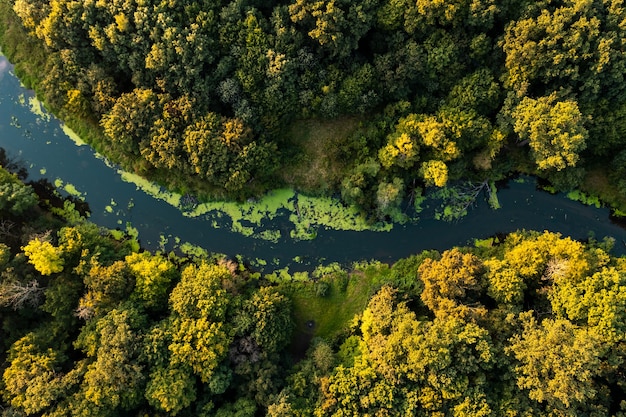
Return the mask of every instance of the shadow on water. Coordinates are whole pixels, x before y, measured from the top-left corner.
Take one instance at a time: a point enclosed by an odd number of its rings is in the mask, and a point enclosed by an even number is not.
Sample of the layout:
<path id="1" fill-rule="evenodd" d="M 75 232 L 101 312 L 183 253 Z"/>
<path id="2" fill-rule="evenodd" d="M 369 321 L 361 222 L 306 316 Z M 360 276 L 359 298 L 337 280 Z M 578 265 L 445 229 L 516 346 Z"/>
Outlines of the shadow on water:
<path id="1" fill-rule="evenodd" d="M 320 263 L 338 262 L 346 265 L 354 261 L 376 259 L 387 263 L 427 249 L 444 250 L 453 246 L 472 244 L 474 238 L 484 239 L 496 235 L 500 240 L 508 233 L 519 229 L 548 230 L 582 240 L 593 234 L 598 240 L 610 235 L 616 239 L 615 254 L 622 255 L 626 252 L 626 234 L 625 230 L 609 218 L 609 209 L 585 206 L 562 195 L 553 195 L 536 189 L 534 178 L 522 177 L 498 184 L 501 209 L 492 210 L 483 198 L 461 220 L 452 223 L 435 220 L 435 213 L 439 203 L 427 200 L 416 224 L 397 225 L 389 232 L 318 230 L 316 240 L 296 241 L 288 237 L 291 227 L 287 213 L 270 221 L 273 230 L 280 230 L 282 237 L 275 242 L 248 237 L 232 232 L 225 223 L 216 223 L 206 217 L 186 217 L 175 207 L 146 193 L 133 184 L 124 181 L 116 169 L 112 168 L 88 146 L 78 146 L 64 134 L 60 122 L 52 117 L 39 117 L 30 110 L 33 93 L 22 88 L 15 77 L 6 72 L 0 83 L 0 146 L 6 149 L 9 155 L 22 161 L 34 185 L 43 179 L 42 190 L 52 184 L 67 191 L 68 186 L 90 205 L 90 220 L 101 226 L 114 229 L 123 228 L 129 223 L 138 230 L 141 244 L 148 249 L 172 250 L 175 241 L 188 242 L 213 252 L 234 256 L 240 254 L 248 260 L 266 260 L 265 271 L 289 266 L 290 272 L 310 270 Z"/>

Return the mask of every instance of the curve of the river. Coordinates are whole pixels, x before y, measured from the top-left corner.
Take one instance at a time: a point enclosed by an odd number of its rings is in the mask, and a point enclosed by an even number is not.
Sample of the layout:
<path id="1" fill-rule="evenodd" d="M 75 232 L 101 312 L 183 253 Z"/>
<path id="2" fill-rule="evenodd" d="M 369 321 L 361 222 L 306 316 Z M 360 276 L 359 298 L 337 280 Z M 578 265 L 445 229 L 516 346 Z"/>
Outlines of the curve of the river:
<path id="1" fill-rule="evenodd" d="M 626 254 L 626 230 L 610 222 L 608 209 L 591 207 L 569 199 L 537 190 L 534 180 L 511 181 L 497 192 L 502 209 L 492 210 L 485 201 L 479 201 L 467 216 L 456 222 L 435 221 L 432 210 L 425 210 L 416 224 L 395 225 L 391 231 L 339 231 L 319 227 L 316 239 L 300 241 L 289 238 L 289 223 L 284 215 L 271 220 L 273 229 L 282 232 L 274 242 L 238 234 L 216 223 L 214 219 L 206 216 L 189 217 L 167 202 L 148 194 L 135 184 L 125 181 L 119 171 L 87 146 L 80 146 L 66 135 L 62 123 L 41 110 L 31 91 L 22 87 L 12 72 L 12 66 L 0 54 L 0 144 L 10 156 L 22 160 L 28 168 L 30 179 L 47 178 L 68 190 L 80 192 L 91 207 L 91 221 L 106 228 L 116 228 L 130 223 L 138 230 L 141 243 L 145 248 L 170 250 L 178 242 L 188 242 L 212 252 L 223 253 L 229 256 L 240 255 L 249 260 L 267 260 L 268 268 L 290 267 L 292 271 L 307 270 L 321 263 L 339 262 L 346 265 L 354 261 L 374 259 L 390 262 L 426 249 L 443 249 L 470 243 L 475 239 L 520 229 L 549 230 L 578 239 L 586 239 L 591 232 L 598 240 L 608 235 L 616 239 L 614 254 Z"/>

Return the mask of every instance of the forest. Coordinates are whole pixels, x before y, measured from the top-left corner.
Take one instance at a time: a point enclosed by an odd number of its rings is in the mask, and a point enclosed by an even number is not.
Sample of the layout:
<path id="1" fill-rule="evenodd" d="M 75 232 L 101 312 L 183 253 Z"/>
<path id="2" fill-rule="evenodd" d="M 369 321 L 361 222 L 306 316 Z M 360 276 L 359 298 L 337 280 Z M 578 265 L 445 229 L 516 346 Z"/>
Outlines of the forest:
<path id="1" fill-rule="evenodd" d="M 626 210 L 626 14 L 621 0 L 321 0 L 260 1 L 116 0 L 1 0 L 0 6 L 3 52 L 16 62 L 18 73 L 56 113 L 73 126 L 98 150 L 128 169 L 178 191 L 204 198 L 247 198 L 284 185 L 311 193 L 341 196 L 342 200 L 379 219 L 392 217 L 401 202 L 431 187 L 442 187 L 454 180 L 493 181 L 520 170 L 546 178 L 557 191 L 588 185 L 611 205 Z"/>
<path id="2" fill-rule="evenodd" d="M 626 14 L 622 0 L 33 0 L 0 0 L 0 44 L 23 82 L 96 149 L 126 169 L 198 199 L 224 198 L 242 200 L 283 185 L 317 195 L 335 195 L 376 219 L 392 219 L 403 202 L 461 179 L 488 184 L 518 171 L 540 175 L 555 190 L 590 187 L 608 203 L 626 212 Z M 553 233 L 521 230 L 462 247 L 422 252 L 389 265 L 376 261 L 323 265 L 308 273 L 258 272 L 241 260 L 220 255 L 182 257 L 174 253 L 145 251 L 133 235 L 91 224 L 80 201 L 58 197 L 46 183 L 24 183 L 24 171 L 4 160 L 0 177 L 0 416 L 83 417 L 427 416 L 431 417 L 626 416 L 626 258 L 612 256 L 612 239 L 578 241 Z"/>
<path id="3" fill-rule="evenodd" d="M 77 203 L 59 197 L 41 182 L 25 184 L 2 168 L 0 172 L 0 414 L 4 417 L 32 416 L 53 417 L 205 416 L 209 417 L 300 416 L 626 416 L 625 344 L 626 320 L 626 258 L 611 256 L 612 239 L 577 241 L 549 232 L 520 231 L 478 242 L 475 246 L 420 253 L 390 265 L 374 261 L 356 263 L 346 270 L 338 265 L 321 266 L 311 273 L 258 273 L 239 260 L 217 255 L 200 258 L 182 258 L 172 253 L 142 251 L 133 236 L 102 228 L 85 220 Z"/>

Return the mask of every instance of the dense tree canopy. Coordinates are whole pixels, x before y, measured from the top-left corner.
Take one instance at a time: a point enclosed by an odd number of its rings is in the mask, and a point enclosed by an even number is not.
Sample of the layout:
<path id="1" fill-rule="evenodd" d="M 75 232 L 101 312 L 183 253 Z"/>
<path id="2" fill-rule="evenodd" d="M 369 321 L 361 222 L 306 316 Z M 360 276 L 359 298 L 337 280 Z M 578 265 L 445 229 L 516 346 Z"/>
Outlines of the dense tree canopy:
<path id="1" fill-rule="evenodd" d="M 499 178 L 510 169 L 511 148 L 524 146 L 523 158 L 562 190 L 578 185 L 587 161 L 600 156 L 614 158 L 625 146 L 626 117 L 624 9 L 620 1 L 562 0 L 555 2 L 484 0 L 463 1 L 347 0 L 234 1 L 78 2 L 71 0 L 6 0 L 32 37 L 40 39 L 49 59 L 41 84 L 48 102 L 63 114 L 86 119 L 103 132 L 96 144 L 109 156 L 140 173 L 194 193 L 242 198 L 288 181 L 293 186 L 303 185 L 282 172 L 302 162 L 297 149 L 304 120 L 336 119 L 339 126 L 356 116 L 361 123 L 348 134 L 338 132 L 324 150 L 337 156 L 329 169 L 339 173 L 329 189 L 341 190 L 344 200 L 380 217 L 396 217 L 394 197 L 408 195 L 411 187 L 442 187 L 454 180 Z M 381 166 L 366 181 L 358 177 L 373 159 Z"/>
<path id="2" fill-rule="evenodd" d="M 72 226 L 46 212 L 46 201 L 30 208 L 32 217 L 12 215 L 18 240 L 2 234 L 0 265 L 0 330 L 2 383 L 0 404 L 3 416 L 85 416 L 104 417 L 144 415 L 201 416 L 433 416 L 622 416 L 626 411 L 622 400 L 626 395 L 623 373 L 626 353 L 626 259 L 610 255 L 612 241 L 582 243 L 550 232 L 513 232 L 489 245 L 424 252 L 390 266 L 375 262 L 356 264 L 351 272 L 337 266 L 317 269 L 308 281 L 296 280 L 287 273 L 263 276 L 222 257 L 194 261 L 169 254 L 145 252 L 76 216 Z M 309 323 L 300 318 L 303 308 L 323 325 L 333 322 L 336 329 L 311 340 Z M 344 303 L 327 313 L 329 295 Z M 357 313 L 339 318 L 343 309 Z M 353 298 L 364 300 L 355 308 Z M 18 185 L 12 176 L 4 179 Z M 358 290 L 347 295 L 351 285 Z"/>
<path id="3" fill-rule="evenodd" d="M 373 263 L 347 271 L 315 274 L 317 282 L 295 283 L 252 272 L 243 265 L 218 257 L 195 261 L 161 253 L 149 254 L 81 219 L 70 225 L 49 213 L 30 188 L 5 171 L 0 172 L 0 214 L 16 228 L 0 237 L 1 409 L 3 416 L 255 416 L 625 416 L 626 260 L 610 255 L 610 241 L 581 243 L 554 233 L 514 232 L 488 247 L 426 252 L 388 267 Z M 487 183 L 508 173 L 513 163 L 541 173 L 562 190 L 579 184 L 587 161 L 602 160 L 618 190 L 626 196 L 626 13 L 621 0 L 456 0 L 290 0 L 150 1 L 3 0 L 47 55 L 37 86 L 48 103 L 64 117 L 81 120 L 95 132 L 95 144 L 115 161 L 185 192 L 242 198 L 283 183 L 305 150 L 330 159 L 337 174 L 332 184 L 346 202 L 368 211 L 375 219 L 402 218 L 402 198 L 463 178 Z M 364 302 L 354 317 L 339 319 L 340 330 L 303 343 L 292 332 L 300 310 L 352 282 L 362 283 Z M 314 130 L 340 126 L 325 142 L 315 133 L 302 144 L 303 121 L 314 121 Z"/>

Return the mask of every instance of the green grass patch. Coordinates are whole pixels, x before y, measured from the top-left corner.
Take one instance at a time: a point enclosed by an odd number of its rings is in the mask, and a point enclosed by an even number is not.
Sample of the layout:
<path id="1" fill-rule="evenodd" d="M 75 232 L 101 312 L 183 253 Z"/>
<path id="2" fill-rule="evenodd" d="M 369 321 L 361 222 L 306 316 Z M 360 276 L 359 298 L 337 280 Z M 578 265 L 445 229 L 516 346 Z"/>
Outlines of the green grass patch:
<path id="1" fill-rule="evenodd" d="M 293 123 L 287 134 L 288 148 L 296 150 L 296 155 L 288 161 L 282 171 L 282 181 L 289 186 L 310 194 L 327 194 L 336 190 L 350 167 L 350 164 L 340 160 L 337 155 L 337 146 L 351 136 L 359 127 L 359 119 L 351 116 L 347 116 L 331 120 L 300 120 Z"/>
<path id="2" fill-rule="evenodd" d="M 293 282 L 288 284 L 290 296 L 293 303 L 293 314 L 296 327 L 295 335 L 309 334 L 313 337 L 321 337 L 327 339 L 331 339 L 348 327 L 353 318 L 364 310 L 373 292 L 373 286 L 369 278 L 362 273 L 357 272 L 349 274 L 343 271 L 328 275 L 315 282 Z"/>

